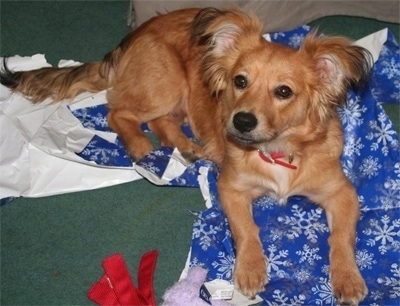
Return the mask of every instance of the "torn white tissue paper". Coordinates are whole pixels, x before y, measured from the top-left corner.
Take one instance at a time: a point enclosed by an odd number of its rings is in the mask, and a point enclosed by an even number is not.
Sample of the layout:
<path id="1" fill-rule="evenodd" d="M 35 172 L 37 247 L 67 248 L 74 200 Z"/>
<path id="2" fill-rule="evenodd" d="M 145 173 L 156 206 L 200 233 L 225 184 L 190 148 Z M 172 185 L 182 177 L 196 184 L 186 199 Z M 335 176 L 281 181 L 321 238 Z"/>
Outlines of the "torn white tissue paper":
<path id="1" fill-rule="evenodd" d="M 381 30 L 364 37 L 356 41 L 355 44 L 362 47 L 366 48 L 371 53 L 373 60 L 374 64 L 378 59 L 380 53 L 384 44 L 387 40 L 388 32 L 388 28 L 385 28 Z"/>
<path id="2" fill-rule="evenodd" d="M 79 152 L 85 147 L 95 134 L 109 141 L 115 141 L 117 135 L 109 132 L 95 131 L 84 128 L 67 107 L 68 101 L 52 104 L 50 100 L 37 104 L 33 104 L 21 95 L 13 92 L 0 84 L 0 145 L 1 149 L 0 162 L 0 199 L 23 196 L 28 197 L 37 197 L 99 188 L 136 180 L 142 178 L 132 167 L 106 167 L 97 165 L 78 156 L 73 152 Z M 7 59 L 7 66 L 14 71 L 31 70 L 49 66 L 43 54 L 38 54 L 31 57 L 14 56 Z M 106 103 L 105 91 L 98 93 L 84 93 L 76 97 L 71 103 L 71 108 L 77 109 L 91 105 L 97 105 Z M 72 61 L 63 61 L 61 65 L 79 65 L 79 63 Z"/>

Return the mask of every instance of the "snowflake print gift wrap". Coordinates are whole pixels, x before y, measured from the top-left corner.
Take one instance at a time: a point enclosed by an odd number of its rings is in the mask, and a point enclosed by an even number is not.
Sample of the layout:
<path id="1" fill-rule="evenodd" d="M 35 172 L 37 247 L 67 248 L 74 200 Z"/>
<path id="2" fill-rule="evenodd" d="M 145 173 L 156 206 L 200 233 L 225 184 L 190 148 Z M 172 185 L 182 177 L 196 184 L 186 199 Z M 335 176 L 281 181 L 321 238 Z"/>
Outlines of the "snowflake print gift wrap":
<path id="1" fill-rule="evenodd" d="M 342 164 L 346 174 L 357 190 L 361 207 L 361 216 L 357 230 L 356 259 L 370 292 L 362 305 L 400 305 L 400 265 L 399 261 L 400 245 L 400 180 L 399 139 L 380 103 L 399 103 L 400 79 L 399 47 L 390 32 L 375 64 L 370 83 L 364 88 L 362 93 L 349 92 L 347 106 L 339 110 L 345 136 L 345 145 L 342 157 Z M 328 242 L 329 229 L 323 210 L 301 197 L 291 197 L 286 207 L 278 206 L 270 197 L 261 197 L 254 202 L 253 216 L 261 230 L 260 234 L 269 263 L 269 283 L 262 295 L 264 305 L 336 305 L 332 295 L 329 277 Z M 208 269 L 208 280 L 223 279 L 232 282 L 232 274 L 235 261 L 235 251 L 228 224 L 220 205 L 216 185 L 219 167 L 208 161 L 199 161 L 187 167 L 183 165 L 175 157 L 177 153 L 170 148 L 159 148 L 134 165 L 141 174 L 158 184 L 200 187 L 209 207 L 198 214 L 193 228 L 190 266 L 199 265 Z M 108 143 L 94 137 L 91 142 L 79 156 L 106 166 L 131 166 L 130 162 L 119 143 Z M 89 128 L 101 130 L 108 129 L 104 125 L 105 108 L 95 107 L 73 112 Z M 267 35 L 272 40 L 297 48 L 310 30 L 307 26 L 292 31 Z M 175 175 L 171 169 L 178 169 Z"/>

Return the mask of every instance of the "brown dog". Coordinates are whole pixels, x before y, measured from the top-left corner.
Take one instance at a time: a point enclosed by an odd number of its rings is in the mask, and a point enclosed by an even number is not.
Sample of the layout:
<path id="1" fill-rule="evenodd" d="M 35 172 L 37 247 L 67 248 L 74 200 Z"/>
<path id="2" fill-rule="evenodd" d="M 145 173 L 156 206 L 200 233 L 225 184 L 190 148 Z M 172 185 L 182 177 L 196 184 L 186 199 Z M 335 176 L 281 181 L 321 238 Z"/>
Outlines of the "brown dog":
<path id="1" fill-rule="evenodd" d="M 107 55 L 102 62 L 85 64 L 74 68 L 46 68 L 29 72 L 10 72 L 6 67 L 1 76 L 2 83 L 38 102 L 49 97 L 56 101 L 73 97 L 83 91 L 96 91 L 107 89 L 110 109 L 108 119 L 110 127 L 119 134 L 133 158 L 141 158 L 153 148 L 139 127 L 146 121 L 164 145 L 176 146 L 187 159 L 208 158 L 220 164 L 221 168 L 218 186 L 223 208 L 227 216 L 235 243 L 237 255 L 234 277 L 237 288 L 250 297 L 263 290 L 267 282 L 266 264 L 258 229 L 251 215 L 252 200 L 265 194 L 273 195 L 283 204 L 290 195 L 303 195 L 325 208 L 330 228 L 330 270 L 333 292 L 340 303 L 357 304 L 368 294 L 365 283 L 356 265 L 354 247 L 359 208 L 356 192 L 343 173 L 339 159 L 342 151 L 343 138 L 336 108 L 344 103 L 348 87 L 365 78 L 370 67 L 367 51 L 340 37 L 319 37 L 312 33 L 299 51 L 266 41 L 261 36 L 261 26 L 258 20 L 236 10 L 225 11 L 209 8 L 204 10 L 192 9 L 178 11 L 155 17 L 127 36 L 116 49 Z M 180 130 L 180 126 L 186 119 L 203 144 L 202 148 L 189 141 Z"/>

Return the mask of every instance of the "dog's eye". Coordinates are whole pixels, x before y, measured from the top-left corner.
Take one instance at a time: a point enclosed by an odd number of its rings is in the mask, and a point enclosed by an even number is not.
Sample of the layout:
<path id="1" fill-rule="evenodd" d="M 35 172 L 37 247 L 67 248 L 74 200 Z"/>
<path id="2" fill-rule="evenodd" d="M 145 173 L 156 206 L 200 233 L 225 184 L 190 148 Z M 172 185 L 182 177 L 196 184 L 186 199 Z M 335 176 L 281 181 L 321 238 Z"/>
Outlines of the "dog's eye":
<path id="1" fill-rule="evenodd" d="M 235 76 L 234 80 L 234 84 L 237 89 L 241 89 L 241 90 L 247 87 L 247 78 L 245 76 L 241 75 L 236 75 L 238 76 Z"/>
<path id="2" fill-rule="evenodd" d="M 278 87 L 277 87 L 274 92 L 276 97 L 280 99 L 289 99 L 293 94 L 293 93 L 290 87 L 286 86 L 287 85 L 283 85 Z"/>

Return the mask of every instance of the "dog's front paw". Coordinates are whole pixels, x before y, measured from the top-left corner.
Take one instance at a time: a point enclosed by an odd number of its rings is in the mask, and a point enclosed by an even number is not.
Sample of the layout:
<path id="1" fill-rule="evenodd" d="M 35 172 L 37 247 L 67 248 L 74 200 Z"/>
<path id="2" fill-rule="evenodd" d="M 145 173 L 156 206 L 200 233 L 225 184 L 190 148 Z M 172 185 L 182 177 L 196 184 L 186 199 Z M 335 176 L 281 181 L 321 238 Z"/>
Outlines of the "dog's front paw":
<path id="1" fill-rule="evenodd" d="M 268 281 L 267 274 L 267 260 L 262 253 L 258 257 L 253 253 L 249 253 L 237 259 L 235 267 L 234 278 L 236 288 L 245 295 L 250 298 L 254 298 L 256 294 L 262 292 L 266 288 L 264 288 Z"/>
<path id="2" fill-rule="evenodd" d="M 154 148 L 152 144 L 148 141 L 142 141 L 142 142 L 135 144 L 131 146 L 128 146 L 128 151 L 130 156 L 134 163 L 138 161 L 151 152 Z"/>
<path id="3" fill-rule="evenodd" d="M 198 152 L 190 151 L 185 151 L 181 153 L 182 157 L 184 157 L 186 161 L 190 162 L 188 163 L 193 163 L 197 161 L 198 160 L 200 160 L 202 155 L 197 153 Z"/>
<path id="4" fill-rule="evenodd" d="M 368 292 L 365 282 L 357 268 L 355 271 L 331 271 L 331 278 L 333 295 L 335 296 L 337 300 L 340 305 L 349 305 L 354 306 L 358 305 L 360 301 L 364 299 Z"/>
<path id="5" fill-rule="evenodd" d="M 203 148 L 193 143 L 190 143 L 190 145 L 183 148 L 177 148 L 180 150 L 181 154 L 188 162 L 193 163 L 202 158 L 203 156 Z"/>

